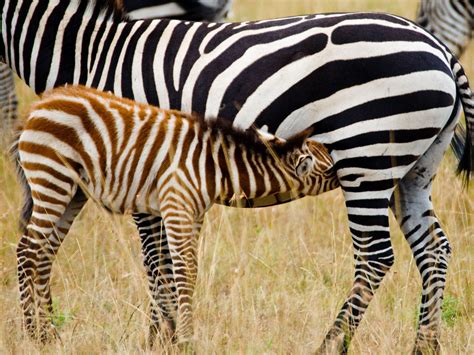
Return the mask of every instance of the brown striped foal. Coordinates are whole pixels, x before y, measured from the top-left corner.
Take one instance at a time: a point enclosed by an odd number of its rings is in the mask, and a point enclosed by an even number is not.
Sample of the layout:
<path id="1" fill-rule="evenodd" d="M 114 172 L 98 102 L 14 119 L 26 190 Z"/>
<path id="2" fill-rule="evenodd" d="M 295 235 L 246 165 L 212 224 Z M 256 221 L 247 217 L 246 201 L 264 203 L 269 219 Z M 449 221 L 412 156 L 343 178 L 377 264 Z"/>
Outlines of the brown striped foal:
<path id="1" fill-rule="evenodd" d="M 114 213 L 144 213 L 162 217 L 167 234 L 172 265 L 162 265 L 162 284 L 150 286 L 154 299 L 160 285 L 167 288 L 171 295 L 168 303 L 159 305 L 168 316 L 164 323 L 180 343 L 192 337 L 192 298 L 197 272 L 197 241 L 205 213 L 213 203 L 240 206 L 261 206 L 289 200 L 306 195 L 316 195 L 339 185 L 332 168 L 332 159 L 323 145 L 308 139 L 309 130 L 285 141 L 266 135 L 262 135 L 253 130 L 243 131 L 222 120 L 207 121 L 175 111 L 168 111 L 83 87 L 68 86 L 47 92 L 33 107 L 21 133 L 16 151 L 20 177 L 27 193 L 22 215 L 23 234 L 17 249 L 20 295 L 27 331 L 34 337 L 45 340 L 51 335 L 52 329 L 48 316 L 51 312 L 50 276 L 53 259 L 78 213 L 90 197 Z M 170 272 L 174 284 L 167 283 L 166 276 Z"/>

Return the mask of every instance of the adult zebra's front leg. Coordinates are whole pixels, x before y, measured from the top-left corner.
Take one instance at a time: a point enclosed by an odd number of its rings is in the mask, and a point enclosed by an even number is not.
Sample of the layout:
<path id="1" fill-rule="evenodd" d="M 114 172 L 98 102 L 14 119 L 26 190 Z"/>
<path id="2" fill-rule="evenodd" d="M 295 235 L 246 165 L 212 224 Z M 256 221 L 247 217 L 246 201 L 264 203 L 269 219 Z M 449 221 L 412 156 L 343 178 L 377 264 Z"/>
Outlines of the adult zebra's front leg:
<path id="1" fill-rule="evenodd" d="M 394 262 L 394 256 L 390 240 L 388 211 L 389 207 L 389 200 L 392 189 L 392 181 L 387 181 L 387 189 L 382 191 L 376 191 L 380 186 L 375 183 L 365 182 L 356 187 L 343 187 L 349 219 L 349 225 L 353 242 L 355 265 L 355 276 L 352 288 L 333 325 L 327 334 L 318 352 L 319 354 L 346 353 L 351 339 L 377 289 Z M 364 191 L 360 190 L 363 185 Z"/>
<path id="2" fill-rule="evenodd" d="M 147 274 L 151 300 L 151 311 L 150 316 L 151 322 L 148 339 L 148 346 L 153 347 L 158 333 L 163 344 L 171 340 L 176 330 L 176 325 L 175 321 L 177 310 L 177 302 L 176 285 L 173 272 L 173 266 L 170 254 L 166 232 L 163 221 L 161 217 L 145 214 L 134 214 L 133 217 L 139 231 L 142 247 L 142 252 L 144 264 Z"/>

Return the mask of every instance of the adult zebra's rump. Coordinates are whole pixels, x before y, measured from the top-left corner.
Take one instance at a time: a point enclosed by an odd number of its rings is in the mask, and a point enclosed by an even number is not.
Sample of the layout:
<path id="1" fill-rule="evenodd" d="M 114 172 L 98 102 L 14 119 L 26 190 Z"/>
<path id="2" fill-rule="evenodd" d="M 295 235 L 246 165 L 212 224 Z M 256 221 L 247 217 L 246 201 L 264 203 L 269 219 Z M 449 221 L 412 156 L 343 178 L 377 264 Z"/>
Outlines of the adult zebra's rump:
<path id="1" fill-rule="evenodd" d="M 87 7 L 85 2 L 60 0 L 54 8 L 45 0 L 28 1 L 12 0 L 5 3 L 1 18 L 7 26 L 3 33 L 7 62 L 37 91 L 67 83 L 80 83 L 160 106 L 198 113 L 208 117 L 224 117 L 243 129 L 256 125 L 285 138 L 312 127 L 315 138 L 329 147 L 345 199 L 354 249 L 356 272 L 352 289 L 321 349 L 346 347 L 377 288 L 394 261 L 388 222 L 388 210 L 392 207 L 413 251 L 417 265 L 423 276 L 423 294 L 416 348 L 436 350 L 438 346 L 440 311 L 449 246 L 431 205 L 431 184 L 443 154 L 451 142 L 461 109 L 460 102 L 462 98 L 467 120 L 467 132 L 463 139 L 458 140 L 463 154 L 460 169 L 467 172 L 472 170 L 472 136 L 473 118 L 471 93 L 460 65 L 447 49 L 427 31 L 400 17 L 383 14 L 360 13 L 312 15 L 244 23 L 206 24 L 167 20 L 139 21 L 125 23 L 98 7 Z M 159 219 L 138 215 L 143 224 L 143 239 L 150 237 L 156 246 L 166 240 Z M 158 269 L 149 268 L 148 272 L 155 285 L 176 282 L 169 273 L 160 279 Z M 159 307 L 166 295 L 156 295 L 155 313 L 167 318 L 166 310 Z M 158 265 L 168 256 L 156 252 L 157 257 L 146 262 Z M 45 26 L 32 26 L 43 21 Z"/>

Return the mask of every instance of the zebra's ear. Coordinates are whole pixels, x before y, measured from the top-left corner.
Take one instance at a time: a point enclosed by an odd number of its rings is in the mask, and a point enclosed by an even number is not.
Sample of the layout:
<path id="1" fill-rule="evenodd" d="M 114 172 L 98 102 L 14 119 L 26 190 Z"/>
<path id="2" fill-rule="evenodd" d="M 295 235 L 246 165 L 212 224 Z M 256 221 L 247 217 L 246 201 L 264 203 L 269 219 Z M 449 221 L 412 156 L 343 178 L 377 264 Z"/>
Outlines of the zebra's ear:
<path id="1" fill-rule="evenodd" d="M 305 141 L 310 152 L 315 158 L 315 164 L 317 164 L 317 169 L 325 174 L 329 173 L 334 166 L 334 162 L 327 148 L 324 144 L 318 142 L 310 139 Z"/>
<path id="2" fill-rule="evenodd" d="M 265 126 L 262 128 L 251 127 L 257 135 L 261 140 L 272 144 L 277 144 L 282 145 L 286 143 L 286 140 L 278 137 L 268 132 L 268 128 Z"/>
<path id="3" fill-rule="evenodd" d="M 313 168 L 315 161 L 314 163 L 314 158 L 310 155 L 301 155 L 298 159 L 295 168 L 296 175 L 299 177 L 304 177 L 310 174 L 310 173 Z"/>

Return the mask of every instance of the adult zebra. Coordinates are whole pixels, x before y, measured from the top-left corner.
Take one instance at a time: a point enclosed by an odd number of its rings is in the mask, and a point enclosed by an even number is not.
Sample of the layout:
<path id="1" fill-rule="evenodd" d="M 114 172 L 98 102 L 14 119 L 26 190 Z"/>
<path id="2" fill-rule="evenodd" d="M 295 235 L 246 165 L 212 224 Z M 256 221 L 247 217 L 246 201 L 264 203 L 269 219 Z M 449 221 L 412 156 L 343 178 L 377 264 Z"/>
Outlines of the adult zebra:
<path id="1" fill-rule="evenodd" d="M 420 25 L 428 30 L 435 35 L 448 46 L 452 53 L 458 57 L 462 55 L 469 43 L 472 37 L 472 33 L 474 29 L 474 0 L 468 0 L 464 1 L 458 0 L 421 0 L 417 16 L 416 22 Z"/>
<path id="2" fill-rule="evenodd" d="M 135 20 L 149 18 L 167 18 L 200 21 L 219 21 L 224 19 L 227 15 L 232 4 L 232 0 L 218 0 L 214 1 L 204 0 L 178 0 L 174 1 L 166 0 L 123 0 L 123 5 L 127 18 Z M 18 102 L 15 91 L 15 86 L 13 73 L 6 64 L 0 62 L 0 109 L 4 115 L 0 115 L 0 119 L 10 122 L 16 120 Z"/>
<path id="3" fill-rule="evenodd" d="M 15 86 L 13 74 L 9 66 L 3 63 L 0 63 L 0 119 L 1 121 L 0 126 L 3 128 L 10 126 L 11 123 L 16 120 L 17 116 L 17 107 L 18 103 L 15 91 Z"/>
<path id="4" fill-rule="evenodd" d="M 473 103 L 467 79 L 459 63 L 439 41 L 426 31 L 407 20 L 392 15 L 363 13 L 313 15 L 245 23 L 205 24 L 165 20 L 120 22 L 120 12 L 81 0 L 33 1 L 10 0 L 6 2 L 2 12 L 4 53 L 7 61 L 36 92 L 65 83 L 78 83 L 113 91 L 117 94 L 156 105 L 230 119 L 240 127 L 263 126 L 285 138 L 312 126 L 315 130 L 317 140 L 329 146 L 345 197 L 355 255 L 355 281 L 350 293 L 320 350 L 345 350 L 377 288 L 394 261 L 389 232 L 388 209 L 392 208 L 412 250 L 423 281 L 423 288 L 416 351 L 438 351 L 440 311 L 450 247 L 434 213 L 430 197 L 432 182 L 443 154 L 451 141 L 457 124 L 462 102 L 467 120 L 466 138 L 456 135 L 457 150 L 461 158 L 459 169 L 469 175 L 473 168 L 472 139 L 474 119 Z M 140 214 L 143 247 L 156 303 L 152 316 L 155 322 L 160 315 L 174 328 L 167 289 L 172 288 L 171 299 L 176 300 L 172 266 L 167 257 L 167 242 L 158 220 Z"/>

